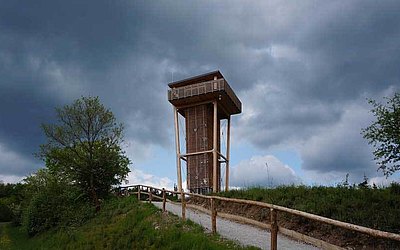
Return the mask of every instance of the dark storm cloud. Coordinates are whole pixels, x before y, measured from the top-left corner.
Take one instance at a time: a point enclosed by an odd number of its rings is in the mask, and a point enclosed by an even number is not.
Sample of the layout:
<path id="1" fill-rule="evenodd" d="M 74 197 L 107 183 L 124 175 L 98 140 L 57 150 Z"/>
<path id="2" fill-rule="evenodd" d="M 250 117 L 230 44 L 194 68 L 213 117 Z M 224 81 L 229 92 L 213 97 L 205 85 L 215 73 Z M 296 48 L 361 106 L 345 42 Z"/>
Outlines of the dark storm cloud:
<path id="1" fill-rule="evenodd" d="M 220 68 L 244 104 L 244 114 L 234 120 L 236 136 L 264 149 L 279 146 L 293 147 L 301 153 L 305 170 L 332 171 L 339 165 L 342 172 L 361 168 L 366 164 L 371 168 L 372 164 L 359 159 L 370 156 L 362 139 L 357 139 L 322 152 L 320 147 L 328 140 L 334 140 L 347 135 L 341 131 L 350 128 L 355 134 L 367 120 L 364 116 L 351 123 L 350 118 L 360 110 L 350 108 L 359 105 L 365 112 L 364 97 L 375 97 L 393 92 L 399 84 L 398 66 L 400 62 L 400 31 L 398 27 L 400 6 L 397 2 L 338 1 L 323 3 L 312 1 L 297 3 L 280 1 L 256 2 L 216 2 L 212 3 L 164 1 L 159 3 L 144 1 L 36 1 L 32 2 L 2 1 L 0 11 L 0 113 L 0 150 L 14 153 L 12 159 L 18 156 L 35 164 L 31 154 L 43 140 L 38 124 L 53 120 L 55 106 L 63 105 L 82 95 L 99 95 L 104 104 L 112 109 L 119 119 L 125 123 L 127 140 L 145 146 L 157 144 L 164 146 L 172 145 L 171 108 L 166 99 L 166 83 L 171 81 L 173 72 L 176 79 Z M 21 174 L 23 170 L 14 171 L 2 164 L 0 173 Z M 357 157 L 342 157 L 346 149 L 361 152 Z M 338 136 L 325 137 L 330 127 Z M 341 163 L 327 160 L 340 157 Z"/>
<path id="2" fill-rule="evenodd" d="M 125 59 L 127 52 L 135 51 L 135 22 L 128 21 L 125 7 L 107 2 L 86 3 L 57 1 L 47 1 L 27 2 L 10 1 L 1 3 L 0 14 L 0 72 L 1 76 L 0 85 L 0 110 L 1 114 L 0 127 L 0 141 L 4 155 L 8 155 L 11 162 L 2 162 L 0 169 L 1 173 L 24 175 L 37 166 L 37 161 L 31 154 L 38 151 L 38 145 L 44 142 L 39 123 L 51 121 L 54 117 L 54 107 L 70 102 L 81 95 L 106 95 L 107 91 L 118 89 L 121 82 L 114 82 L 115 79 L 107 79 L 109 71 L 113 64 Z M 16 166 L 17 157 L 22 158 L 24 167 Z M 109 98 L 113 101 L 118 100 L 118 92 Z"/>
<path id="3" fill-rule="evenodd" d="M 0 11 L 0 19 L 2 31 L 18 34 L 21 40 L 18 45 L 22 45 L 26 47 L 27 40 L 37 42 L 36 46 L 43 46 L 46 54 L 41 53 L 40 56 L 48 56 L 55 60 L 72 63 L 77 62 L 89 68 L 97 68 L 108 67 L 109 61 L 115 60 L 126 52 L 127 47 L 131 47 L 134 37 L 127 31 L 135 29 L 135 23 L 130 23 L 124 6 L 106 1 L 81 2 L 79 1 L 37 1 L 33 2 L 13 1 L 4 2 Z M 36 52 L 37 47 L 32 47 L 20 52 Z"/>

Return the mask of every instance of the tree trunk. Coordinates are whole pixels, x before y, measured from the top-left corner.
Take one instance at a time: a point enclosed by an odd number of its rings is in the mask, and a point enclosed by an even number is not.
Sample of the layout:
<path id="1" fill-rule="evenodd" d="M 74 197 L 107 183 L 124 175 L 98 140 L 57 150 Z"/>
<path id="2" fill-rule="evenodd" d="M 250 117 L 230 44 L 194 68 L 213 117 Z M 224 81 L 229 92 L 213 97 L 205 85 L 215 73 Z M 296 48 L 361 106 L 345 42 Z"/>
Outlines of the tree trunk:
<path id="1" fill-rule="evenodd" d="M 100 205 L 97 194 L 95 188 L 93 184 L 93 174 L 91 174 L 90 181 L 90 189 L 92 201 L 96 208 L 96 212 L 100 211 Z"/>

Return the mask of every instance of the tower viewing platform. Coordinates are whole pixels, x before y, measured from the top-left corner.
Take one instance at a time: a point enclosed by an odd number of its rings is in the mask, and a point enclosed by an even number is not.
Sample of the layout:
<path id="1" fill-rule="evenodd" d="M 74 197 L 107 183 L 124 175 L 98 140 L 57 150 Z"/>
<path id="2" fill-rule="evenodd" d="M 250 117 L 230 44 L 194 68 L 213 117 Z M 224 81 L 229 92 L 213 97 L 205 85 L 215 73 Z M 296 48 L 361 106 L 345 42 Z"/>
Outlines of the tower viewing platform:
<path id="1" fill-rule="evenodd" d="M 239 99 L 233 91 L 228 83 L 224 78 L 220 71 L 215 71 L 201 75 L 170 83 L 167 85 L 171 88 L 168 92 L 168 101 L 176 107 L 184 107 L 188 105 L 193 105 L 193 103 L 199 103 L 218 100 L 219 107 L 221 107 L 219 114 L 223 120 L 230 115 L 238 114 L 241 113 L 242 105 Z M 179 113 L 184 116 L 183 112 Z"/>

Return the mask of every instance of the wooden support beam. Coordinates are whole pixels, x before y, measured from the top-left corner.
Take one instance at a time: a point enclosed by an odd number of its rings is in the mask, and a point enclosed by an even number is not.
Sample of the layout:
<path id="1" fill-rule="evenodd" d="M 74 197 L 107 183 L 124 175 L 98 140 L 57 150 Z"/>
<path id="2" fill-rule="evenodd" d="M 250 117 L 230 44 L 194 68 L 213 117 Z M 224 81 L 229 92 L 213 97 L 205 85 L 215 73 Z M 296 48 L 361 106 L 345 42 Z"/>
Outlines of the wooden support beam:
<path id="1" fill-rule="evenodd" d="M 230 116 L 228 116 L 227 123 L 227 141 L 226 158 L 226 165 L 225 182 L 225 191 L 228 192 L 229 190 L 229 167 L 230 161 L 229 163 L 230 155 L 230 120 Z"/>
<path id="2" fill-rule="evenodd" d="M 177 170 L 177 174 L 178 190 L 180 192 L 182 192 L 182 182 L 181 169 L 180 152 L 180 148 L 179 129 L 179 116 L 178 111 L 176 107 L 174 107 L 174 113 L 175 133 L 176 151 Z"/>
<path id="3" fill-rule="evenodd" d="M 225 162 L 227 161 L 227 157 L 223 155 L 223 154 L 218 151 L 217 152 L 218 156 L 219 156 L 225 160 Z M 220 161 L 223 162 L 224 162 L 224 161 Z"/>
<path id="4" fill-rule="evenodd" d="M 217 130 L 218 121 L 217 112 L 217 101 L 214 101 L 213 104 L 214 108 L 213 115 L 213 192 L 218 192 L 218 178 L 217 173 L 218 173 L 217 169 L 218 163 L 217 159 L 218 157 L 217 152 L 218 142 L 217 135 L 218 137 Z"/>
<path id="5" fill-rule="evenodd" d="M 141 187 L 142 186 L 138 185 L 138 201 L 140 201 L 141 197 L 140 190 L 141 192 Z"/>
<path id="6" fill-rule="evenodd" d="M 191 156 L 199 155 L 207 153 L 211 153 L 214 151 L 212 150 L 206 150 L 204 151 L 194 152 L 192 153 L 180 154 L 181 159 L 184 159 L 184 157 Z"/>

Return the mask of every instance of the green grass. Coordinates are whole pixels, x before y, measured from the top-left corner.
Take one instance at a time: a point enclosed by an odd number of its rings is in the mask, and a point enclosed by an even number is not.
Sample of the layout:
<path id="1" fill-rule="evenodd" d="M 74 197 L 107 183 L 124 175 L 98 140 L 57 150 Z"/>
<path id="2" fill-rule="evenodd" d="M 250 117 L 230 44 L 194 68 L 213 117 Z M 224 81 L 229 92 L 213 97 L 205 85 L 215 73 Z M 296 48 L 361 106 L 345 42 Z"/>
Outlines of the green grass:
<path id="1" fill-rule="evenodd" d="M 229 241 L 223 240 L 218 236 L 205 234 L 202 228 L 190 221 L 182 222 L 177 216 L 171 215 L 163 215 L 160 210 L 150 204 L 138 203 L 135 197 L 129 197 L 121 199 L 114 198 L 105 203 L 100 213 L 90 220 L 85 225 L 75 228 L 68 227 L 52 229 L 36 236 L 29 238 L 24 230 L 20 227 L 14 227 L 10 224 L 4 225 L 0 225 L 0 249 L 243 249 Z"/>
<path id="2" fill-rule="evenodd" d="M 219 195 L 234 198 L 240 198 L 265 202 L 283 206 L 315 214 L 342 221 L 364 226 L 397 233 L 400 233 L 400 184 L 392 184 L 390 187 L 373 189 L 373 188 L 320 187 L 294 186 L 283 186 L 272 189 L 260 188 L 251 188 L 243 190 L 233 190 Z"/>

